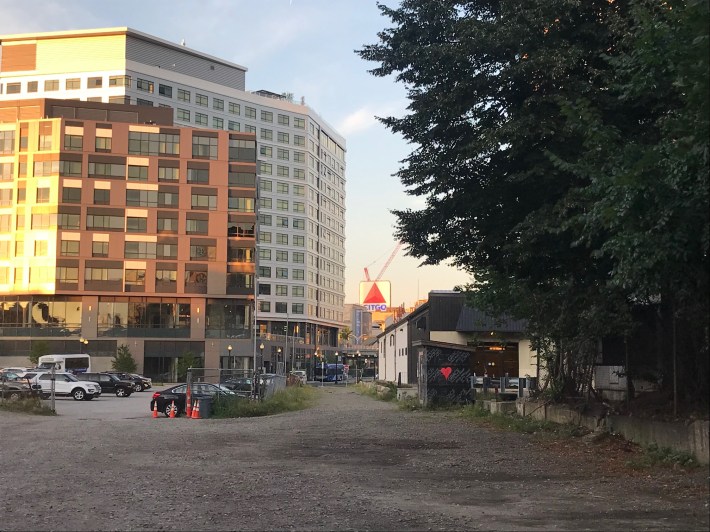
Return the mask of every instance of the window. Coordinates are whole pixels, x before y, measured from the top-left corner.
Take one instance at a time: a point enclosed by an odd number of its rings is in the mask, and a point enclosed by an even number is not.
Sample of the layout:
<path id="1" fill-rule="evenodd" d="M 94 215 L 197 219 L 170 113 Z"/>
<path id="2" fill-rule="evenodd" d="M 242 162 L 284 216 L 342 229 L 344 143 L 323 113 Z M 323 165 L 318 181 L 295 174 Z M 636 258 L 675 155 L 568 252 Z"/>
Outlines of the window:
<path id="1" fill-rule="evenodd" d="M 208 124 L 208 115 L 207 115 L 203 113 L 196 112 L 195 115 L 195 123 L 202 126 L 207 126 Z"/>
<path id="2" fill-rule="evenodd" d="M 89 176 L 92 177 L 121 178 L 125 178 L 126 168 L 124 164 L 104 163 L 97 163 L 89 162 Z"/>
<path id="3" fill-rule="evenodd" d="M 276 302 L 275 305 L 275 312 L 278 313 L 283 313 L 283 314 L 287 313 L 287 303 L 283 302 Z"/>
<path id="4" fill-rule="evenodd" d="M 159 166 L 158 171 L 158 180 L 161 181 L 174 182 L 179 180 L 179 168 L 165 167 Z"/>
<path id="5" fill-rule="evenodd" d="M 158 243 L 156 248 L 157 258 L 160 259 L 177 259 L 177 244 L 172 244 Z M 174 220 L 177 222 L 177 219 Z"/>
<path id="6" fill-rule="evenodd" d="M 278 268 L 277 266 L 276 271 L 276 278 L 285 279 L 289 278 L 288 277 L 288 268 L 282 268 L 284 267 Z"/>
<path id="7" fill-rule="evenodd" d="M 304 307 L 303 303 L 292 303 L 291 312 L 292 314 L 296 314 L 301 315 L 304 313 Z"/>
<path id="8" fill-rule="evenodd" d="M 158 207 L 175 208 L 179 208 L 179 194 L 176 192 L 168 192 L 158 191 Z"/>
<path id="9" fill-rule="evenodd" d="M 197 93 L 196 95 L 195 104 L 201 106 L 207 107 L 208 105 L 208 96 L 206 95 Z"/>
<path id="10" fill-rule="evenodd" d="M 77 187 L 62 187 L 62 202 L 67 203 L 81 203 L 81 195 L 82 189 Z"/>
<path id="11" fill-rule="evenodd" d="M 276 261 L 281 262 L 287 262 L 288 260 L 288 252 L 286 251 L 278 251 L 277 249 L 276 254 Z"/>
<path id="12" fill-rule="evenodd" d="M 289 192 L 289 183 L 277 182 L 277 193 L 284 194 L 288 194 Z"/>
<path id="13" fill-rule="evenodd" d="M 295 135 L 294 136 L 294 145 L 299 146 L 305 146 L 305 136 Z"/>
<path id="14" fill-rule="evenodd" d="M 87 81 L 87 88 L 91 89 L 94 88 L 101 88 L 103 84 L 103 82 L 102 77 L 89 77 Z"/>
<path id="15" fill-rule="evenodd" d="M 271 276 L 271 267 L 263 266 L 259 266 L 258 271 L 258 276 L 261 278 L 270 278 Z"/>
<path id="16" fill-rule="evenodd" d="M 229 102 L 228 107 L 228 112 L 231 114 L 239 115 L 240 113 L 240 104 Z"/>
<path id="17" fill-rule="evenodd" d="M 155 92 L 154 91 L 154 82 L 139 78 L 137 80 L 137 84 L 136 88 L 139 90 L 151 93 Z"/>
<path id="18" fill-rule="evenodd" d="M 12 219 L 11 214 L 2 214 L 0 217 L 0 233 L 8 233 L 12 231 L 11 223 Z"/>
<path id="19" fill-rule="evenodd" d="M 259 249 L 259 259 L 262 260 L 271 260 L 272 256 L 271 251 L 270 249 Z"/>
<path id="20" fill-rule="evenodd" d="M 293 194 L 296 196 L 301 196 L 301 197 L 305 196 L 305 187 L 302 185 L 293 185 Z"/>
<path id="21" fill-rule="evenodd" d="M 277 138 L 278 142 L 285 143 L 289 143 L 289 133 L 282 132 L 278 132 Z"/>
<path id="22" fill-rule="evenodd" d="M 20 230 L 25 228 L 25 215 L 23 214 L 18 214 L 16 220 L 16 230 Z"/>
<path id="23" fill-rule="evenodd" d="M 61 213 L 57 215 L 57 225 L 59 229 L 66 229 L 71 230 L 80 228 L 80 219 L 81 219 L 79 214 L 71 214 Z M 87 219 L 87 230 L 88 228 L 88 216 Z"/>
<path id="24" fill-rule="evenodd" d="M 292 286 L 292 296 L 297 297 L 304 297 L 305 291 L 303 286 L 297 286 Z"/>
<path id="25" fill-rule="evenodd" d="M 289 204 L 288 200 L 277 199 L 276 204 L 276 206 L 277 210 L 286 211 L 288 210 Z"/>
<path id="26" fill-rule="evenodd" d="M 126 269 L 125 274 L 125 280 L 126 290 L 130 292 L 130 288 L 135 287 L 143 287 L 145 284 L 145 269 Z"/>
<path id="27" fill-rule="evenodd" d="M 106 205 L 110 204 L 110 189 L 94 189 L 94 204 L 102 205 Z"/>
<path id="28" fill-rule="evenodd" d="M 44 91 L 48 92 L 52 91 L 56 91 L 59 90 L 59 80 L 45 80 L 44 83 Z"/>
<path id="29" fill-rule="evenodd" d="M 273 131 L 269 129 L 263 129 L 263 127 L 260 131 L 260 139 L 269 141 L 273 140 Z"/>
<path id="30" fill-rule="evenodd" d="M 0 164 L 0 181 L 12 181 L 14 178 L 14 163 L 10 162 L 4 162 Z"/>
<path id="31" fill-rule="evenodd" d="M 17 204 L 24 204 L 26 201 L 26 184 L 24 183 L 20 183 L 18 184 L 17 195 Z"/>
<path id="32" fill-rule="evenodd" d="M 293 156 L 294 154 L 293 161 L 297 163 L 305 163 L 305 154 L 304 152 L 294 151 Z M 300 178 L 302 179 L 306 178 L 303 170 L 300 170 L 301 174 L 302 174 Z"/>
<path id="33" fill-rule="evenodd" d="M 146 166 L 128 165 L 128 172 L 127 179 L 137 181 L 148 181 L 148 167 Z"/>
<path id="34" fill-rule="evenodd" d="M 259 295 L 271 295 L 271 286 L 272 285 L 268 284 L 259 283 L 258 287 L 258 291 Z"/>
<path id="35" fill-rule="evenodd" d="M 270 312 L 271 305 L 269 301 L 265 301 L 261 300 L 263 301 L 259 301 L 259 311 L 262 312 Z"/>
<path id="36" fill-rule="evenodd" d="M 305 204 L 301 202 L 293 202 L 293 211 L 299 213 L 305 213 Z"/>
<path id="37" fill-rule="evenodd" d="M 95 151 L 100 152 L 110 152 L 112 148 L 112 137 L 106 137 L 96 136 L 95 139 Z"/>
<path id="38" fill-rule="evenodd" d="M 271 163 L 259 162 L 260 169 L 259 173 L 263 175 L 272 175 L 273 173 L 273 167 Z"/>
<path id="39" fill-rule="evenodd" d="M 288 217 L 280 216 L 276 216 L 276 227 L 279 227 L 288 228 L 289 224 L 288 221 Z"/>
<path id="40" fill-rule="evenodd" d="M 272 224 L 272 217 L 271 215 L 263 214 L 259 214 L 259 225 L 262 226 L 271 226 Z"/>
<path id="41" fill-rule="evenodd" d="M 29 81 L 27 85 L 27 92 L 30 93 L 34 93 L 38 92 L 38 82 L 36 81 Z"/>
<path id="42" fill-rule="evenodd" d="M 240 124 L 237 122 L 232 121 L 228 121 L 228 130 L 233 131 L 240 131 Z"/>
<path id="43" fill-rule="evenodd" d="M 8 94 L 17 94 L 21 92 L 21 83 L 17 82 L 18 83 L 7 83 L 5 93 Z"/>
<path id="44" fill-rule="evenodd" d="M 246 106 L 248 107 L 245 107 L 245 116 L 248 118 L 252 119 L 256 119 L 256 109 L 251 107 Z"/>
<path id="45" fill-rule="evenodd" d="M 13 193 L 13 189 L 0 189 L 0 206 L 11 206 L 12 204 Z"/>
<path id="46" fill-rule="evenodd" d="M 109 87 L 116 87 L 114 86 L 123 87 L 131 87 L 131 77 L 123 75 L 118 75 L 116 76 L 109 76 Z"/>
<path id="47" fill-rule="evenodd" d="M 305 230 L 305 220 L 300 218 L 294 218 L 292 222 L 292 225 L 294 229 Z"/>
<path id="48" fill-rule="evenodd" d="M 87 267 L 85 270 L 85 281 L 123 281 L 123 270 L 114 268 L 95 268 Z"/>
<path id="49" fill-rule="evenodd" d="M 186 219 L 186 233 L 191 234 L 207 234 L 209 225 L 208 220 L 202 220 Z"/>
<path id="50" fill-rule="evenodd" d="M 192 168 L 188 167 L 187 183 L 196 184 L 205 184 L 209 183 L 209 169 L 200 169 Z"/>
<path id="51" fill-rule="evenodd" d="M 131 104 L 131 97 L 129 96 L 110 96 L 109 99 L 109 103 L 118 104 Z"/>
<path id="52" fill-rule="evenodd" d="M 304 236 L 294 235 L 293 240 L 293 245 L 299 247 L 305 247 L 305 238 Z"/>
<path id="53" fill-rule="evenodd" d="M 158 191 L 154 190 L 126 189 L 126 205 L 129 206 L 156 207 L 158 204 Z"/>
<path id="54" fill-rule="evenodd" d="M 278 124 L 286 126 L 289 126 L 289 116 L 280 114 L 278 114 Z"/>
<path id="55" fill-rule="evenodd" d="M 269 111 L 262 110 L 261 113 L 261 120 L 267 122 L 273 122 L 273 113 Z"/>
<path id="56" fill-rule="evenodd" d="M 191 205 L 193 209 L 199 209 L 216 210 L 217 206 L 217 196 L 196 194 L 193 193 L 191 197 Z"/>
<path id="57" fill-rule="evenodd" d="M 15 133 L 12 129 L 8 131 L 0 131 L 0 154 L 10 154 L 14 153 L 14 149 Z"/>
<path id="58" fill-rule="evenodd" d="M 147 232 L 147 218 L 141 217 L 126 217 L 126 232 L 143 233 Z"/>
<path id="59" fill-rule="evenodd" d="M 48 241 L 44 240 L 35 240 L 34 257 L 43 257 L 48 255 Z"/>
<path id="60" fill-rule="evenodd" d="M 153 107 L 154 105 L 154 103 L 152 101 L 144 99 L 138 98 L 137 97 L 136 104 L 139 105 L 144 106 L 148 106 Z"/>
<path id="61" fill-rule="evenodd" d="M 56 281 L 59 283 L 74 284 L 78 284 L 78 267 L 57 267 L 56 272 L 57 270 Z"/>
<path id="62" fill-rule="evenodd" d="M 292 258 L 294 263 L 305 263 L 305 254 L 302 252 L 293 252 Z M 294 278 L 296 278 L 295 275 L 296 270 L 294 270 Z"/>
<path id="63" fill-rule="evenodd" d="M 214 116 L 212 122 L 212 127 L 215 129 L 223 129 L 224 127 L 224 120 L 221 118 Z"/>
<path id="64" fill-rule="evenodd" d="M 109 251 L 109 242 L 101 242 L 94 241 L 92 244 L 92 257 L 108 257 Z"/>
<path id="65" fill-rule="evenodd" d="M 288 296 L 288 285 L 282 285 L 278 284 L 276 285 L 275 286 L 275 295 L 278 296 Z"/>
<path id="66" fill-rule="evenodd" d="M 190 91 L 178 88 L 177 93 L 177 100 L 180 101 L 188 102 L 188 104 L 191 100 L 191 95 Z"/>
<path id="67" fill-rule="evenodd" d="M 66 90 L 77 90 L 81 88 L 80 79 L 78 78 L 70 78 L 72 79 L 67 79 L 65 82 L 65 86 Z"/>
<path id="68" fill-rule="evenodd" d="M 157 255 L 157 244 L 154 242 L 144 242 L 126 241 L 124 245 L 124 254 L 125 258 L 155 259 Z"/>
<path id="69" fill-rule="evenodd" d="M 217 149 L 218 139 L 215 137 L 206 137 L 193 134 L 192 143 L 192 154 L 193 158 L 202 158 L 217 159 Z"/>
<path id="70" fill-rule="evenodd" d="M 65 134 L 64 139 L 64 149 L 67 150 L 79 150 L 79 151 L 83 149 L 83 135 L 73 135 Z"/>
<path id="71" fill-rule="evenodd" d="M 288 245 L 288 235 L 286 234 L 277 233 L 276 236 L 276 244 L 283 245 Z"/>
<path id="72" fill-rule="evenodd" d="M 177 233 L 178 225 L 178 218 L 170 218 L 158 216 L 157 223 L 157 231 L 160 233 Z"/>
<path id="73" fill-rule="evenodd" d="M 273 208 L 272 207 L 272 198 L 259 198 L 259 204 L 260 208 L 269 209 Z"/>
<path id="74" fill-rule="evenodd" d="M 271 146 L 261 145 L 260 146 L 260 155 L 268 157 L 272 157 L 273 152 L 273 148 Z"/>
<path id="75" fill-rule="evenodd" d="M 176 283 L 177 279 L 177 271 L 175 270 L 160 269 L 156 271 L 156 283 Z"/>
<path id="76" fill-rule="evenodd" d="M 179 155 L 180 134 L 149 133 L 143 132 L 129 131 L 129 142 L 128 146 L 129 154 L 136 155 Z"/>
<path id="77" fill-rule="evenodd" d="M 178 108 L 177 111 L 176 115 L 177 119 L 182 121 L 189 122 L 190 120 L 190 111 L 185 109 Z"/>
<path id="78" fill-rule="evenodd" d="M 228 197 L 228 207 L 230 211 L 245 212 L 254 212 L 254 198 L 236 197 Z"/>
<path id="79" fill-rule="evenodd" d="M 52 122 L 40 122 L 39 127 L 39 141 L 38 146 L 39 150 L 52 150 Z M 22 134 L 20 141 L 22 147 Z"/>
<path id="80" fill-rule="evenodd" d="M 190 260 L 203 260 L 212 261 L 216 260 L 216 246 L 198 245 L 190 245 Z"/>
<path id="81" fill-rule="evenodd" d="M 263 232 L 263 231 L 259 233 L 259 237 L 258 239 L 260 243 L 271 243 L 272 241 L 272 234 L 269 232 Z"/>
<path id="82" fill-rule="evenodd" d="M 266 192 L 271 192 L 272 190 L 273 182 L 270 180 L 260 180 L 260 190 Z"/>
<path id="83" fill-rule="evenodd" d="M 256 133 L 256 127 L 252 125 L 246 124 L 244 127 L 244 131 L 247 133 Z"/>
<path id="84" fill-rule="evenodd" d="M 172 87 L 167 85 L 159 84 L 159 93 L 160 95 L 168 98 L 172 98 Z"/>
<path id="85" fill-rule="evenodd" d="M 216 98 L 213 98 L 213 109 L 220 111 L 224 111 L 224 100 Z"/>
<path id="86" fill-rule="evenodd" d="M 277 150 L 277 158 L 281 160 L 289 160 L 289 151 L 290 150 L 279 148 Z"/>
<path id="87" fill-rule="evenodd" d="M 305 129 L 305 119 L 301 118 L 294 117 L 294 127 L 300 129 Z"/>
<path id="88" fill-rule="evenodd" d="M 60 255 L 66 257 L 79 255 L 79 241 L 69 240 L 60 240 Z"/>
<path id="89" fill-rule="evenodd" d="M 15 256 L 18 257 L 22 257 L 24 256 L 25 244 L 24 240 L 20 239 L 17 239 L 15 243 Z"/>

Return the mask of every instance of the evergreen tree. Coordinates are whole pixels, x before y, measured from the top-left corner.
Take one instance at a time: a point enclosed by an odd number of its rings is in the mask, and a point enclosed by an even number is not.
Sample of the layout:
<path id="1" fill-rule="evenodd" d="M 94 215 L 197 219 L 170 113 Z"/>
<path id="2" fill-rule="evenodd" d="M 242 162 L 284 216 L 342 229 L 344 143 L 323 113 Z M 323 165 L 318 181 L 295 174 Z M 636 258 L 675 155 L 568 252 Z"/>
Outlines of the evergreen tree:
<path id="1" fill-rule="evenodd" d="M 118 348 L 116 353 L 113 358 L 111 365 L 113 370 L 128 373 L 135 373 L 137 369 L 137 364 L 128 346 L 122 343 Z"/>

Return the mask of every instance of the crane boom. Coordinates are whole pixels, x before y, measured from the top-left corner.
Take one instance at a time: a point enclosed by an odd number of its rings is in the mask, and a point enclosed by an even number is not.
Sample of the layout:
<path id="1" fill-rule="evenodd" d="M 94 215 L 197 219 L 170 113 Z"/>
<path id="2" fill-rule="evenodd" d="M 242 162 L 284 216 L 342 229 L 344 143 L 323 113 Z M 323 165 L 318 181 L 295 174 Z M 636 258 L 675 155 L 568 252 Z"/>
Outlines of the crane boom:
<path id="1" fill-rule="evenodd" d="M 397 253 L 403 244 L 401 241 L 399 241 L 387 260 L 380 271 L 374 281 L 379 281 L 387 269 Z"/>

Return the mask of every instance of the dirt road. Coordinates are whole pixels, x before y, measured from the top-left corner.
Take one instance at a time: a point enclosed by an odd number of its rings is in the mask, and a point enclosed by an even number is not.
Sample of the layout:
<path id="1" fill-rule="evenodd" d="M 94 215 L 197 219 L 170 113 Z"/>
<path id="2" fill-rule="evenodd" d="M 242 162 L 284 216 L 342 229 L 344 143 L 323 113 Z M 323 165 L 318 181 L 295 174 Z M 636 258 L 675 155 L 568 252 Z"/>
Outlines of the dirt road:
<path id="1" fill-rule="evenodd" d="M 708 530 L 708 469 L 688 475 L 670 470 L 662 474 L 630 474 L 622 468 L 609 467 L 608 459 L 592 448 L 565 452 L 563 447 L 540 443 L 535 437 L 480 427 L 447 413 L 399 411 L 396 406 L 362 396 L 343 386 L 319 389 L 318 405 L 308 410 L 263 418 L 228 420 L 152 419 L 147 410 L 137 418 L 112 420 L 32 417 L 0 411 L 0 466 L 3 494 L 0 500 L 0 530 L 518 530 Z"/>

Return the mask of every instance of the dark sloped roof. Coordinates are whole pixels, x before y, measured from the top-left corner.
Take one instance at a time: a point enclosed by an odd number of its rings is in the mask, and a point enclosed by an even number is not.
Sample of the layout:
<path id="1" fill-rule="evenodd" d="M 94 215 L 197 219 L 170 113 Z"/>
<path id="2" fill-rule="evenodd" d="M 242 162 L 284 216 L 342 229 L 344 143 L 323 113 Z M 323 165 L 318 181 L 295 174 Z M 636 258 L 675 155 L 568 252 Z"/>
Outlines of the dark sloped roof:
<path id="1" fill-rule="evenodd" d="M 486 332 L 490 331 L 511 333 L 516 332 L 521 333 L 525 331 L 528 323 L 524 320 L 515 320 L 505 317 L 491 317 L 491 316 L 471 307 L 463 306 L 456 327 L 456 331 L 461 332 Z"/>

